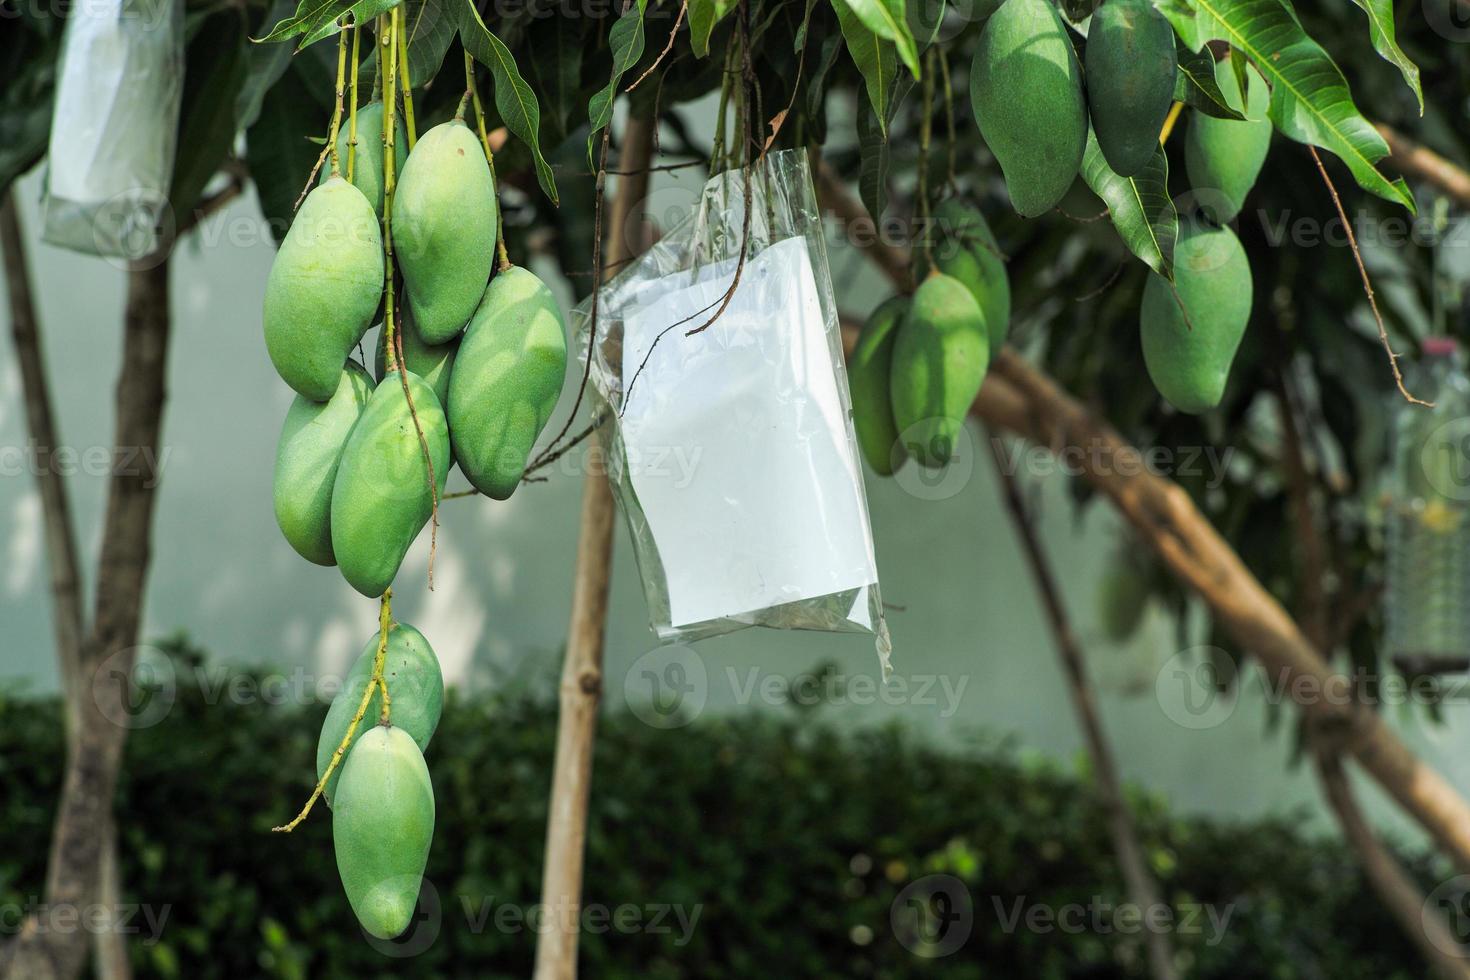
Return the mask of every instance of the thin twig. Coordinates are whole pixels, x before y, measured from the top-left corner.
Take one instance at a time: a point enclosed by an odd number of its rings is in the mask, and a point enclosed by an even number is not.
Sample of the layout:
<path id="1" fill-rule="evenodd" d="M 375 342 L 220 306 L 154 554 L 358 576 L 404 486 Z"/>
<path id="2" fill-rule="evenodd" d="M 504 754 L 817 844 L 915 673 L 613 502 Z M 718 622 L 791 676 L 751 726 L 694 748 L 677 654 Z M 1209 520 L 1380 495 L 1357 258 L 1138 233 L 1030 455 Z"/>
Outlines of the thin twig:
<path id="1" fill-rule="evenodd" d="M 341 175 L 338 145 L 337 147 L 346 83 L 347 31 L 343 27 L 339 32 L 337 69 L 334 107 L 330 122 L 327 147 L 331 157 L 331 176 L 336 177 Z"/>
<path id="2" fill-rule="evenodd" d="M 656 69 L 673 48 L 677 34 L 687 13 L 688 7 L 688 0 L 682 0 L 676 19 L 665 46 L 657 57 L 624 91 L 630 93 L 646 78 Z"/>
<path id="3" fill-rule="evenodd" d="M 474 76 L 474 63 L 471 55 L 467 50 L 464 55 L 466 78 L 466 90 L 475 110 L 478 132 L 487 160 L 497 204 L 497 221 L 496 242 L 499 271 L 504 271 L 512 266 L 505 244 L 503 210 L 499 201 L 499 185 L 495 178 L 494 155 L 487 130 L 485 113 L 480 98 Z M 461 114 L 464 107 L 461 102 Z"/>
<path id="4" fill-rule="evenodd" d="M 1410 403 L 1433 408 L 1433 403 L 1415 397 L 1406 388 L 1398 363 L 1401 355 L 1393 350 L 1388 337 L 1385 324 L 1377 304 L 1375 295 L 1350 221 L 1346 213 L 1337 190 L 1326 169 L 1316 148 L 1308 145 L 1308 149 L 1327 188 L 1340 219 L 1363 285 L 1376 325 L 1380 341 L 1388 357 L 1395 383 L 1402 396 Z"/>

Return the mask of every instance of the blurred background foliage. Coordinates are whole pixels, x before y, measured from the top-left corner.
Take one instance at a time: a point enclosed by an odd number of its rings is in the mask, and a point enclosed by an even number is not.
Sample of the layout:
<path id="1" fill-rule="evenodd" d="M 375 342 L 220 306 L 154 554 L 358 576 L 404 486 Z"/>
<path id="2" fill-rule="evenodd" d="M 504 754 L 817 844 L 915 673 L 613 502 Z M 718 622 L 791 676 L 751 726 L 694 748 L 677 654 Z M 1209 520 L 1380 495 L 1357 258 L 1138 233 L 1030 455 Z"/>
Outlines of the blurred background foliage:
<path id="1" fill-rule="evenodd" d="M 1087 775 L 1019 756 L 1011 745 L 978 742 L 962 751 L 931 748 L 896 729 L 840 734 L 804 710 L 702 718 L 679 730 L 659 731 L 625 711 L 603 719 L 595 760 L 585 899 L 611 909 L 635 901 L 646 924 L 653 904 L 679 905 L 692 928 L 687 934 L 671 912 L 667 930 L 583 932 L 581 959 L 585 976 L 747 978 L 778 967 L 782 977 L 1147 977 L 1142 936 L 1089 928 L 1028 928 L 1016 912 L 1126 902 L 1102 811 Z M 535 937 L 523 927 L 496 928 L 502 905 L 526 912 L 539 900 L 541 856 L 555 726 L 554 687 L 549 673 L 510 693 L 466 697 L 453 690 L 428 755 L 439 807 L 428 872 L 441 912 L 412 927 L 403 944 L 429 943 L 410 957 L 391 959 L 365 941 L 336 882 L 328 811 L 322 807 L 293 835 L 269 839 L 269 831 L 310 792 L 310 760 L 325 705 L 290 706 L 236 693 L 269 690 L 268 671 L 214 671 L 209 686 L 192 682 L 196 669 L 210 669 L 203 653 L 177 638 L 167 643 L 177 679 L 172 706 L 160 722 L 131 733 L 118 804 L 124 899 L 168 916 L 161 940 L 152 943 L 142 914 L 129 947 L 139 975 L 166 977 L 528 976 Z M 1289 818 L 1231 823 L 1172 817 L 1155 797 L 1133 796 L 1140 842 L 1181 927 L 1171 936 L 1189 977 L 1378 980 L 1419 976 L 1418 956 L 1387 919 L 1343 845 L 1302 837 Z M 0 804 L 0 909 L 31 903 L 43 877 L 63 734 L 55 699 L 8 695 L 0 699 Z M 890 918 L 909 909 L 899 895 L 910 882 L 942 873 L 963 881 L 974 923 L 959 953 L 927 960 L 904 947 Z M 1193 905 L 1209 905 L 1229 926 L 1219 933 L 1206 913 L 1187 920 Z M 1435 880 L 1425 860 L 1408 862 L 1423 883 Z"/>

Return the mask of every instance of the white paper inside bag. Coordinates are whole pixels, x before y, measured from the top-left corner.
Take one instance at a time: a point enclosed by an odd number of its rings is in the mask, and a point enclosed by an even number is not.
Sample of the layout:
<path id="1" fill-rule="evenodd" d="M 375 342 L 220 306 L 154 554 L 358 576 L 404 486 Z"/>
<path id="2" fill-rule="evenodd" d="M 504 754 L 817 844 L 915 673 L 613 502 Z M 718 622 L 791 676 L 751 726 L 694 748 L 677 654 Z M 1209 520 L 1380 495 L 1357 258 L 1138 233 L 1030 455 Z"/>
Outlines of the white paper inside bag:
<path id="1" fill-rule="evenodd" d="M 877 582 L 873 545 L 861 492 L 861 476 L 850 445 L 807 243 L 791 237 L 747 259 L 738 288 L 725 312 L 704 332 L 688 338 L 684 332 L 705 323 L 717 308 L 735 270 L 734 259 L 702 270 L 692 285 L 688 271 L 668 277 L 668 289 L 640 290 L 645 306 L 624 312 L 623 378 L 636 378 L 620 420 L 632 484 L 647 518 L 667 579 L 672 626 L 679 627 L 854 589 Z M 639 374 L 640 365 L 661 331 L 688 318 L 663 336 Z"/>

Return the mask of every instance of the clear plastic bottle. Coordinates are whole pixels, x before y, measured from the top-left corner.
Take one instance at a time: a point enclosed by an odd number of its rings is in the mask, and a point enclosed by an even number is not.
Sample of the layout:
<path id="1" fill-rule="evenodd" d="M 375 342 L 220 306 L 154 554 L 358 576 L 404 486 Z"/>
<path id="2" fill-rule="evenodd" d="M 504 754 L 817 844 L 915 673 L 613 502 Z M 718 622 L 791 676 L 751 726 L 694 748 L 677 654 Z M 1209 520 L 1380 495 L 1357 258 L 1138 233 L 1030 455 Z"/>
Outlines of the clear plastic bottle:
<path id="1" fill-rule="evenodd" d="M 1423 378 L 1416 383 L 1416 394 L 1434 402 L 1433 408 L 1405 403 L 1398 409 L 1394 457 L 1385 516 L 1387 537 L 1386 651 L 1400 666 L 1427 672 L 1462 669 L 1470 659 L 1470 387 L 1455 340 L 1437 336 L 1424 341 Z"/>

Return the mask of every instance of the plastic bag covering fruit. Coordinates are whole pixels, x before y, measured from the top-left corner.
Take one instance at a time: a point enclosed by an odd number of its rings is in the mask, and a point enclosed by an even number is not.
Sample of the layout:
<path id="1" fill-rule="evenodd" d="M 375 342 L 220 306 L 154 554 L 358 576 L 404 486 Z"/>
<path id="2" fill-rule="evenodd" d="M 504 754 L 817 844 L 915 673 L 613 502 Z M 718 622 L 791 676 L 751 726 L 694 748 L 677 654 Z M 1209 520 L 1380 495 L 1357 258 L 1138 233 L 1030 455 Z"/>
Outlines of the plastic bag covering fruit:
<path id="1" fill-rule="evenodd" d="M 357 110 L 357 146 L 352 154 L 352 172 L 351 183 L 361 191 L 372 206 L 376 214 L 381 218 L 383 197 L 383 154 L 382 135 L 383 105 L 381 101 L 373 101 Z M 402 116 L 398 115 L 395 121 L 395 173 L 401 174 L 407 158 L 407 133 Z M 339 129 L 337 144 L 340 176 L 347 176 L 351 134 L 348 119 L 344 116 Z M 330 168 L 324 168 L 320 180 L 323 184 L 330 177 Z"/>
<path id="2" fill-rule="evenodd" d="M 989 359 L 988 329 L 977 301 L 959 280 L 941 273 L 933 273 L 918 287 L 894 343 L 891 383 L 893 418 L 908 453 L 923 465 L 935 468 L 948 462 L 967 413 L 983 381 Z"/>
<path id="3" fill-rule="evenodd" d="M 1094 15 L 1089 28 L 1086 50 L 1086 89 L 1092 123 L 1101 150 L 1110 168 L 1121 176 L 1134 176 L 1141 172 L 1158 150 L 1160 131 L 1172 103 L 1177 71 L 1174 32 L 1167 19 L 1147 0 L 1106 0 Z"/>
<path id="4" fill-rule="evenodd" d="M 412 737 L 400 727 L 374 725 L 355 743 L 346 760 L 333 810 L 333 835 L 338 871 L 351 906 L 366 932 L 383 940 L 402 934 L 412 920 L 433 835 L 435 810 L 432 782 L 422 755 Z"/>
<path id="5" fill-rule="evenodd" d="M 408 303 L 425 342 L 443 344 L 461 330 L 473 314 L 483 294 L 494 263 L 498 210 L 493 179 L 484 153 L 472 132 L 459 120 L 437 125 L 422 135 L 410 154 L 394 192 L 392 222 L 395 253 L 404 278 Z"/>
<path id="6" fill-rule="evenodd" d="M 906 296 L 894 296 L 879 305 L 870 315 L 863 327 L 847 365 L 848 380 L 852 398 L 854 426 L 859 447 L 872 469 L 880 475 L 890 476 L 906 457 L 892 414 L 890 391 L 892 353 L 897 330 L 910 304 Z"/>
<path id="7" fill-rule="evenodd" d="M 1144 289 L 1140 312 L 1141 342 L 1147 370 L 1158 391 L 1179 410 L 1195 415 L 1220 404 L 1230 368 L 1249 319 L 1252 303 L 1252 276 L 1246 256 L 1233 232 L 1194 221 L 1183 220 L 1175 249 L 1175 294 L 1167 279 L 1152 273 Z M 1188 322 L 1180 308 L 1180 299 L 1188 313 Z"/>
<path id="8" fill-rule="evenodd" d="M 972 108 L 983 138 L 1001 166 L 1014 208 L 1023 216 L 1034 217 L 1048 211 L 1061 200 L 1078 173 L 1086 145 L 1087 117 L 1079 67 L 1074 49 L 1057 11 L 1048 0 L 1007 0 L 982 28 L 970 75 Z"/>
<path id="9" fill-rule="evenodd" d="M 343 577 L 355 588 L 368 597 L 379 597 L 393 580 L 408 549 L 432 514 L 433 498 L 428 485 L 428 470 L 398 372 L 390 372 L 376 388 L 346 445 L 334 484 L 331 508 L 332 545 Z M 428 445 L 439 495 L 443 493 L 449 460 L 449 440 L 446 419 L 432 388 L 410 371 L 407 375 L 415 409 Z"/>
<path id="10" fill-rule="evenodd" d="M 1243 109 L 1238 84 L 1229 60 L 1218 62 L 1215 71 L 1217 81 L 1228 105 L 1247 116 L 1245 121 L 1214 118 L 1198 112 L 1193 113 L 1186 133 L 1185 150 L 1186 170 L 1199 210 L 1216 223 L 1225 223 L 1236 218 L 1261 170 L 1268 153 L 1273 127 L 1267 115 L 1270 97 L 1265 81 L 1253 66 L 1247 66 L 1249 100 Z"/>
<path id="11" fill-rule="evenodd" d="M 470 482 L 480 491 L 496 499 L 509 498 L 520 481 L 531 449 L 560 397 L 566 369 L 565 322 L 553 295 L 542 281 L 526 269 L 515 267 L 499 272 L 487 288 L 463 338 L 450 381 L 448 415 L 454 457 Z"/>
<path id="12" fill-rule="evenodd" d="M 401 329 L 402 337 L 403 358 L 409 371 L 423 379 L 435 392 L 442 406 L 447 405 L 450 378 L 461 340 L 458 336 L 443 344 L 429 345 L 424 341 L 411 316 L 405 308 Z M 380 380 L 384 375 L 385 352 L 382 342 L 375 344 L 375 374 Z"/>
<path id="13" fill-rule="evenodd" d="M 998 350 L 1005 340 L 1010 316 L 1010 288 L 1004 260 L 997 241 L 982 213 L 973 206 L 954 198 L 939 204 L 934 213 L 938 240 L 933 254 L 935 265 L 940 271 L 960 280 L 976 298 L 986 319 L 991 351 Z"/>
<path id="14" fill-rule="evenodd" d="M 319 403 L 297 395 L 288 411 L 279 438 L 273 483 L 273 498 L 276 520 L 286 540 L 304 558 L 318 565 L 335 565 L 330 526 L 330 508 L 333 486 L 343 449 L 375 386 L 366 371 L 354 361 L 348 361 L 341 373 L 338 388 L 329 400 Z"/>
<path id="15" fill-rule="evenodd" d="M 420 632 L 409 624 L 397 623 L 390 626 L 384 666 L 384 674 L 391 700 L 391 720 L 394 726 L 408 733 L 422 752 L 427 748 L 441 716 L 444 690 L 441 667 L 432 647 Z M 375 634 L 369 641 L 349 672 L 339 693 L 330 706 L 321 730 L 316 759 L 317 779 L 321 778 L 345 735 L 371 677 L 380 637 Z M 377 723 L 381 712 L 382 692 L 375 691 L 355 735 L 354 745 Z M 330 806 L 343 769 L 340 762 L 326 785 L 324 796 Z"/>
<path id="16" fill-rule="evenodd" d="M 302 396 L 315 401 L 327 401 L 337 389 L 348 354 L 368 329 L 382 294 L 384 262 L 377 218 L 362 192 L 341 178 L 332 178 L 308 194 L 285 237 L 270 270 L 264 302 L 264 333 L 269 356 L 282 379 Z"/>

